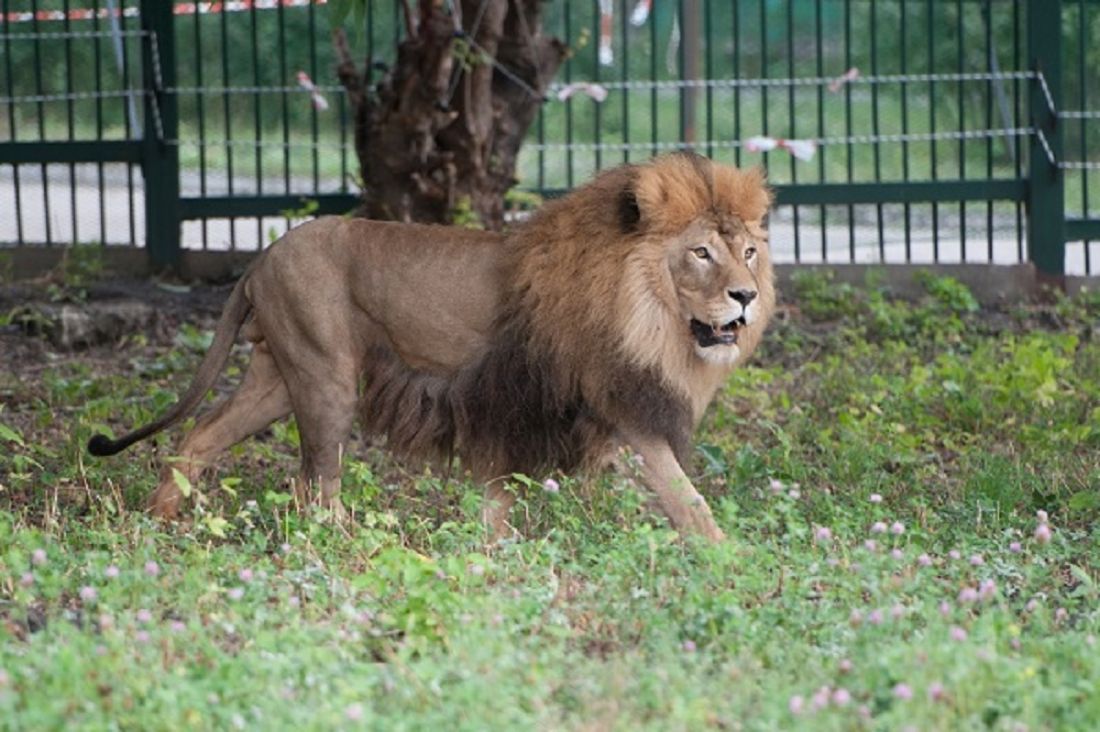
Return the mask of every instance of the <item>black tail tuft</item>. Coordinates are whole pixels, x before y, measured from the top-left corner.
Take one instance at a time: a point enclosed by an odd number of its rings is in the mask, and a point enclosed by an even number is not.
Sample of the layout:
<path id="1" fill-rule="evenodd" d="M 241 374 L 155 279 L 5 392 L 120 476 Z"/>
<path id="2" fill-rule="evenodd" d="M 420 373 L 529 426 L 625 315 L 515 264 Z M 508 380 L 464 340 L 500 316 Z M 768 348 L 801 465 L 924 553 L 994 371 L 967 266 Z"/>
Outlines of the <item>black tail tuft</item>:
<path id="1" fill-rule="evenodd" d="M 89 441 L 87 447 L 88 451 L 94 456 L 100 457 L 109 456 L 116 454 L 125 448 L 127 444 L 119 444 L 102 434 L 95 434 Z"/>

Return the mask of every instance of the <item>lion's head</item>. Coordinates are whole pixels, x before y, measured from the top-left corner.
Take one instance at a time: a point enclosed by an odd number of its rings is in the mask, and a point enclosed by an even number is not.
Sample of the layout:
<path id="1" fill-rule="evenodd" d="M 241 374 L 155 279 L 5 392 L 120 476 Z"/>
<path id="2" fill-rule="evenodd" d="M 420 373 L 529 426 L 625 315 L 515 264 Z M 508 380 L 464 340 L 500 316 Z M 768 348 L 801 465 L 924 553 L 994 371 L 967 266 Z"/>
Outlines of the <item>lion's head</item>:
<path id="1" fill-rule="evenodd" d="M 754 349 L 774 307 L 775 295 L 765 219 L 772 199 L 761 174 L 757 169 L 745 171 L 714 163 L 697 155 L 675 154 L 636 167 L 620 194 L 618 223 L 626 250 L 617 307 L 624 351 L 645 363 L 662 365 L 666 371 L 678 374 L 692 365 L 692 357 L 713 365 L 732 365 Z"/>
<path id="2" fill-rule="evenodd" d="M 609 170 L 562 198 L 546 204 L 533 219 L 513 232 L 514 269 L 509 279 L 513 308 L 527 317 L 536 347 L 559 362 L 558 372 L 578 381 L 591 399 L 627 366 L 657 373 L 664 382 L 691 400 L 697 417 L 725 372 L 755 349 L 773 309 L 775 296 L 765 220 L 772 197 L 759 170 L 739 170 L 696 155 L 679 153 Z"/>

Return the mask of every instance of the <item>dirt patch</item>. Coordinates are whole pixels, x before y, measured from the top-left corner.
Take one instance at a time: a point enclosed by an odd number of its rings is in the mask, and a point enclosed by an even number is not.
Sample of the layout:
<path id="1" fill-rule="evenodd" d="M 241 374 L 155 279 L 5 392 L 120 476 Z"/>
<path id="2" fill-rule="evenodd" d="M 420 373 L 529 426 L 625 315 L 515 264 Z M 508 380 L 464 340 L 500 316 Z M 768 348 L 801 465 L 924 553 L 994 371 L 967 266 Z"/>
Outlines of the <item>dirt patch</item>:
<path id="1" fill-rule="evenodd" d="M 181 323 L 191 323 L 201 328 L 212 327 L 232 286 L 179 287 L 139 280 L 121 280 L 91 285 L 77 293 L 60 292 L 47 282 L 25 283 L 0 287 L 0 365 L 10 375 L 27 375 L 70 358 L 94 362 L 110 357 L 118 343 L 140 333 L 151 346 L 170 344 Z"/>

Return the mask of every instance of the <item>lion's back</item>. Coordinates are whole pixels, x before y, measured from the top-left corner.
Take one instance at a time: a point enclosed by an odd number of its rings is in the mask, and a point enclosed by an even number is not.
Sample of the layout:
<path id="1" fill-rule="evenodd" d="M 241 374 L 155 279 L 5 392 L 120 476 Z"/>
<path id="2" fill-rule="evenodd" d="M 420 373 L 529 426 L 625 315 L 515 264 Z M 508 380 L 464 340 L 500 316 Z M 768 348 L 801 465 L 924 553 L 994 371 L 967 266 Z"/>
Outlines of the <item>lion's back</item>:
<path id="1" fill-rule="evenodd" d="M 451 373 L 481 352 L 498 311 L 502 282 L 501 267 L 502 239 L 499 234 L 449 227 L 323 216 L 292 229 L 270 248 L 249 282 L 249 296 L 258 309 L 313 314 L 314 319 L 352 319 L 357 339 L 367 348 L 385 347 L 410 367 L 437 373 Z"/>

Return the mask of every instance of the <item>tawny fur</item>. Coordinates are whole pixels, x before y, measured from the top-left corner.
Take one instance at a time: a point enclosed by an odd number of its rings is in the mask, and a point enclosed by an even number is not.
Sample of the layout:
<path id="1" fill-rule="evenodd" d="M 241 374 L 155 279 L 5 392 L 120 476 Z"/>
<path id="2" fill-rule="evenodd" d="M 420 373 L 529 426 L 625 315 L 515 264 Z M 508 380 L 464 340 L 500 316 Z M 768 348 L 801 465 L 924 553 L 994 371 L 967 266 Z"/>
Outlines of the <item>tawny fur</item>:
<path id="1" fill-rule="evenodd" d="M 675 527 L 716 539 L 722 535 L 683 471 L 689 462 L 691 433 L 726 375 L 756 347 L 774 307 L 775 293 L 763 222 L 771 197 L 758 171 L 741 171 L 690 155 L 670 155 L 646 164 L 613 169 L 542 209 L 505 236 L 454 229 L 325 218 L 294 229 L 261 256 L 231 296 L 209 352 L 181 403 L 158 421 L 115 442 L 97 436 L 89 446 L 97 454 L 110 454 L 184 417 L 212 385 L 225 362 L 234 333 L 245 323 L 245 337 L 254 344 L 252 363 L 238 392 L 203 417 L 184 441 L 174 465 L 192 480 L 224 448 L 293 411 L 302 436 L 302 482 L 320 485 L 323 503 L 335 503 L 340 460 L 356 411 L 366 432 L 386 436 L 390 449 L 406 455 L 449 458 L 455 451 L 504 507 L 487 505 L 486 518 L 498 534 L 511 499 L 491 481 L 514 472 L 567 471 L 596 462 L 617 445 L 629 445 L 644 458 L 644 478 Z M 706 347 L 693 339 L 691 321 L 720 327 L 734 312 L 742 315 L 736 346 Z M 181 498 L 170 466 L 149 501 L 153 514 L 174 516 Z M 753 292 L 753 305 L 735 305 L 730 298 L 738 291 Z M 706 263 L 692 258 L 705 246 Z"/>

